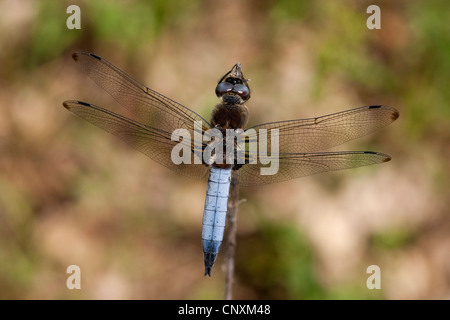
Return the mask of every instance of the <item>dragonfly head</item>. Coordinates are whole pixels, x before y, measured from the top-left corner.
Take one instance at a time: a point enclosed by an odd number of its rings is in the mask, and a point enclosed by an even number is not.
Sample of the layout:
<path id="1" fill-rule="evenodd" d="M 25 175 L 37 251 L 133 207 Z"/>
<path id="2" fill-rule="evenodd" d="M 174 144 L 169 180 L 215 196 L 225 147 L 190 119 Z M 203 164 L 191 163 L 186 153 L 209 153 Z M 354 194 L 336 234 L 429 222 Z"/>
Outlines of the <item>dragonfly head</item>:
<path id="1" fill-rule="evenodd" d="M 225 103 L 234 104 L 242 104 L 247 101 L 250 97 L 250 89 L 247 82 L 249 80 L 244 78 L 242 71 L 241 64 L 237 63 L 221 78 L 216 87 L 215 91 L 217 96 L 222 99 Z"/>

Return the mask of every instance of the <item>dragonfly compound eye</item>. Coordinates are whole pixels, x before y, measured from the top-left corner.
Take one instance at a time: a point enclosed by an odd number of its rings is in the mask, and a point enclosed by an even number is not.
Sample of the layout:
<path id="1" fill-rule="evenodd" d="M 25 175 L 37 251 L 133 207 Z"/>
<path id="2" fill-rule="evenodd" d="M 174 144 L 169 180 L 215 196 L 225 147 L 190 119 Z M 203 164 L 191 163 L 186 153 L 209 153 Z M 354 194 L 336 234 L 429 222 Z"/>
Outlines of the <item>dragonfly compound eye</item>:
<path id="1" fill-rule="evenodd" d="M 243 84 L 237 84 L 233 86 L 233 88 L 232 92 L 233 92 L 239 95 L 243 100 L 247 100 L 248 99 L 250 95 L 250 92 L 249 87 Z"/>
<path id="2" fill-rule="evenodd" d="M 226 93 L 231 92 L 233 89 L 233 84 L 232 84 L 228 82 L 220 82 L 216 87 L 216 94 L 219 98 L 220 97 Z"/>

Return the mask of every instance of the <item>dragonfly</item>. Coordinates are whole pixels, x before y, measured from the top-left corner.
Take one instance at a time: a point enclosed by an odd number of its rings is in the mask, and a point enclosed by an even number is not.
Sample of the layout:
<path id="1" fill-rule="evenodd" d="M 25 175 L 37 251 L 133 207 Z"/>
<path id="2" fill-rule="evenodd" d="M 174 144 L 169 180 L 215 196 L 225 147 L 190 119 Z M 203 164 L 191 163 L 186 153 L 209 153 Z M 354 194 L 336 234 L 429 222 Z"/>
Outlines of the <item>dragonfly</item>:
<path id="1" fill-rule="evenodd" d="M 211 271 L 219 251 L 224 235 L 231 176 L 232 172 L 239 171 L 239 185 L 244 187 L 269 184 L 325 172 L 353 168 L 391 161 L 390 155 L 371 151 L 324 151 L 354 139 L 370 134 L 391 123 L 399 117 L 399 113 L 395 108 L 384 105 L 370 105 L 318 117 L 265 123 L 248 128 L 249 111 L 245 104 L 250 98 L 251 92 L 240 63 L 235 64 L 218 82 L 215 92 L 220 101 L 213 109 L 209 121 L 191 109 L 147 87 L 106 60 L 93 53 L 76 52 L 71 57 L 91 79 L 131 113 L 132 119 L 87 102 L 76 100 L 63 101 L 63 106 L 71 112 L 121 139 L 156 162 L 182 175 L 192 178 L 204 178 L 209 175 L 203 216 L 202 241 L 204 257 L 205 275 L 211 276 Z M 187 149 L 193 161 L 174 161 L 174 151 L 178 146 Z M 269 174 L 262 174 L 262 170 L 268 166 L 269 152 L 272 159 L 276 159 L 277 170 Z M 192 136 L 205 135 L 201 140 L 190 141 L 174 134 L 178 129 Z M 216 146 L 235 147 L 230 162 L 229 153 L 224 154 L 211 147 L 212 143 Z M 237 132 L 238 137 L 243 136 L 238 145 L 236 141 L 225 143 L 231 132 Z M 267 153 L 262 153 L 250 147 L 258 142 L 264 142 Z M 219 134 L 211 136 L 211 129 Z"/>

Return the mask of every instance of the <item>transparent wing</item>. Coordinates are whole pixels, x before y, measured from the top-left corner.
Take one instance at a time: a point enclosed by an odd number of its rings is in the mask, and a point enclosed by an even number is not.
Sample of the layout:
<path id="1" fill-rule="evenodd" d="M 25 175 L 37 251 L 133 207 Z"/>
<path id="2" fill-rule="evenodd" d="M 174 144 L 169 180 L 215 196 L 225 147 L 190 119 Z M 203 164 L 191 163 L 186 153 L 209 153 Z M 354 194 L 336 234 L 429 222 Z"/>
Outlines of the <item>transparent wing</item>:
<path id="1" fill-rule="evenodd" d="M 179 143 L 185 143 L 190 150 L 194 150 L 191 141 L 187 142 L 182 141 L 180 142 L 171 140 L 172 133 L 167 131 L 151 127 L 91 104 L 79 101 L 65 101 L 63 104 L 65 108 L 84 119 L 104 130 L 118 137 L 136 149 L 140 151 L 152 159 L 172 170 L 183 175 L 194 178 L 200 178 L 205 177 L 208 172 L 209 168 L 202 164 L 194 164 L 194 160 L 192 160 L 193 164 L 183 164 L 175 165 L 171 160 L 171 152 L 174 146 Z M 193 152 L 192 159 L 195 156 Z"/>
<path id="2" fill-rule="evenodd" d="M 321 151 L 337 146 L 351 140 L 371 133 L 391 123 L 397 119 L 399 114 L 395 108 L 387 106 L 366 106 L 315 118 L 283 121 L 267 123 L 255 126 L 246 130 L 253 133 L 248 134 L 250 140 L 260 140 L 260 129 L 266 129 L 268 133 L 268 149 L 270 150 L 271 137 L 270 132 L 273 129 L 278 129 L 279 135 L 279 153 L 301 153 Z"/>
<path id="3" fill-rule="evenodd" d="M 246 163 L 240 170 L 240 184 L 244 186 L 250 186 L 273 183 L 324 172 L 358 167 L 390 161 L 390 156 L 380 153 L 366 151 L 356 152 L 318 152 L 371 133 L 395 121 L 399 115 L 397 109 L 387 106 L 366 106 L 315 118 L 302 119 L 261 124 L 246 130 Z M 260 155 L 254 150 L 259 150 L 259 142 L 267 147 L 267 155 L 274 156 L 279 154 L 279 167 L 277 173 L 273 175 L 261 175 L 261 169 L 267 167 L 264 163 L 268 162 L 269 158 Z M 272 143 L 276 143 L 278 138 L 278 150 L 274 149 Z M 271 129 L 277 129 L 277 134 L 271 133 Z M 253 165 L 251 160 L 257 160 Z M 249 146 L 253 145 L 253 149 Z"/>
<path id="4" fill-rule="evenodd" d="M 80 101 L 66 101 L 62 104 L 69 110 L 88 121 L 105 130 L 117 136 L 135 148 L 161 164 L 183 175 L 194 178 L 203 178 L 209 170 L 206 166 L 193 164 L 189 165 L 175 165 L 171 159 L 172 148 L 179 142 L 171 141 L 172 132 L 177 129 L 186 129 L 194 138 L 194 131 L 199 129 L 195 127 L 195 121 L 199 122 L 202 133 L 211 127 L 209 123 L 199 115 L 190 109 L 148 88 L 104 59 L 89 53 L 78 52 L 73 54 L 73 58 L 88 76 L 122 105 L 132 113 L 134 119 L 130 119 L 100 107 Z M 192 144 L 190 149 L 195 150 Z"/>
<path id="5" fill-rule="evenodd" d="M 261 159 L 256 165 L 248 164 L 244 165 L 239 171 L 240 178 L 239 183 L 242 186 L 254 186 L 279 182 L 320 173 L 331 171 L 360 167 L 389 161 L 391 157 L 385 154 L 366 151 L 346 151 L 342 152 L 308 153 L 302 154 L 280 154 L 279 159 L 277 172 L 275 174 L 261 175 L 261 168 L 267 169 L 277 164 L 268 162 L 269 158 Z M 267 163 L 266 165 L 262 165 L 261 162 Z"/>
<path id="6" fill-rule="evenodd" d="M 194 130 L 194 121 L 201 121 L 203 126 L 204 131 L 211 127 L 209 123 L 199 115 L 192 110 L 148 88 L 129 75 L 119 69 L 109 62 L 91 53 L 78 52 L 73 54 L 73 58 L 87 75 L 103 89 L 111 95 L 117 102 L 130 111 L 135 119 L 143 124 L 156 128 L 171 132 L 178 128 L 182 128 L 190 130 Z"/>

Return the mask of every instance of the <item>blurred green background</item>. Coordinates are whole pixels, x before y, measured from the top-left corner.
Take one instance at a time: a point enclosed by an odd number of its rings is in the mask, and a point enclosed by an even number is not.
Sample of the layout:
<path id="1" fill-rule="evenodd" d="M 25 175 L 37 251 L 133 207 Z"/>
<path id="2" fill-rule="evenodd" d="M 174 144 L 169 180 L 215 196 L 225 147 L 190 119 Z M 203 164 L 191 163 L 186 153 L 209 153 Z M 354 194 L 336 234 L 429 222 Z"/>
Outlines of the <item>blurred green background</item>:
<path id="1" fill-rule="evenodd" d="M 201 225 L 206 183 L 180 177 L 99 129 L 68 112 L 62 106 L 62 100 L 81 99 L 120 112 L 120 107 L 82 72 L 71 59 L 73 51 L 89 51 L 103 57 L 153 89 L 189 107 L 207 119 L 217 100 L 213 91 L 218 79 L 238 61 L 242 63 L 245 76 L 251 79 L 252 98 L 247 104 L 251 114 L 250 124 L 318 116 L 364 105 L 385 104 L 398 108 L 401 118 L 382 131 L 342 146 L 339 150 L 370 150 L 388 153 L 394 159 L 386 164 L 314 176 L 263 187 L 240 189 L 245 202 L 239 206 L 234 298 L 242 299 L 450 299 L 450 160 L 450 46 L 449 1 L 376 1 L 381 10 L 381 30 L 368 30 L 366 8 L 375 1 L 302 1 L 298 0 L 202 1 L 157 0 L 153 1 L 64 1 L 4 0 L 0 2 L 0 210 L 0 299 L 222 299 L 224 293 L 223 248 L 210 279 L 203 276 Z M 66 289 L 66 268 L 73 263 L 81 268 L 81 290 Z M 81 7 L 81 30 L 68 30 L 66 8 L 73 3 Z M 377 264 L 381 269 L 381 290 L 368 290 L 366 267 Z"/>

